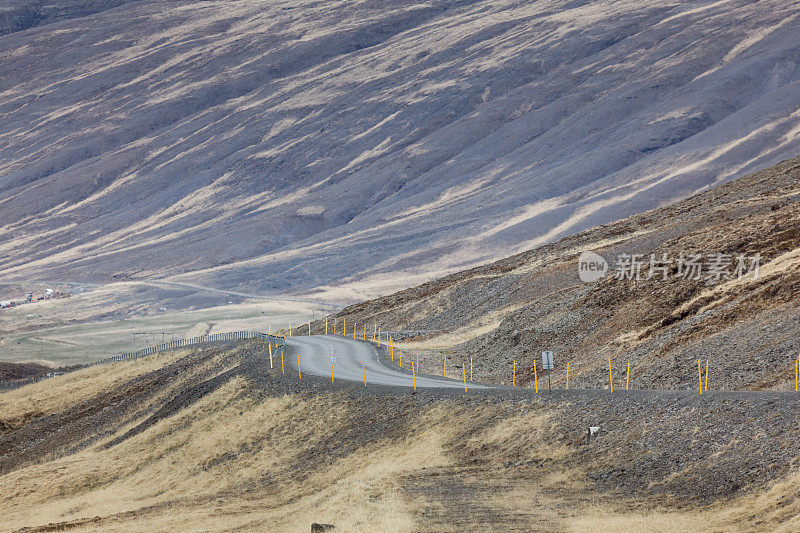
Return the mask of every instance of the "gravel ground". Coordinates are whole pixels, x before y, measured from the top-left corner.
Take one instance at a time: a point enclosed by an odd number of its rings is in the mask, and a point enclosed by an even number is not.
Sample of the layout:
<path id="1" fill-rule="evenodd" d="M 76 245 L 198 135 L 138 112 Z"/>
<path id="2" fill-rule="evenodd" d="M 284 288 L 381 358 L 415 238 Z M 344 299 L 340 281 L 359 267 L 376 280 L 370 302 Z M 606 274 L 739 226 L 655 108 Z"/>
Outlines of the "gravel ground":
<path id="1" fill-rule="evenodd" d="M 377 324 L 384 331 L 398 331 L 397 338 L 416 347 L 451 349 L 454 360 L 474 359 L 475 370 L 482 381 L 509 383 L 514 360 L 520 368 L 530 369 L 542 350 L 555 351 L 558 381 L 563 381 L 566 363 L 571 363 L 570 383 L 583 388 L 602 388 L 607 382 L 607 361 L 610 356 L 617 376 L 631 363 L 631 379 L 637 388 L 690 390 L 696 386 L 697 361 L 710 361 L 712 387 L 727 390 L 794 390 L 794 361 L 800 351 L 800 254 L 800 157 L 670 205 L 590 230 L 484 266 L 464 271 L 391 295 L 353 305 L 337 314 L 340 324 L 344 317 L 348 324 Z M 734 259 L 741 253 L 750 261 L 760 253 L 759 277 L 721 283 L 676 274 L 679 255 L 701 253 L 704 272 L 715 253 Z M 578 255 L 590 249 L 608 260 L 610 274 L 595 283 L 583 283 L 578 276 Z M 620 254 L 639 254 L 644 262 L 639 280 L 613 278 Z M 666 281 L 657 273 L 649 280 L 649 255 L 673 260 Z M 315 333 L 325 328 L 323 319 L 312 324 Z M 530 370 L 521 376 L 523 384 L 532 377 Z"/>
<path id="2" fill-rule="evenodd" d="M 270 370 L 263 346 L 258 341 L 207 347 L 193 352 L 177 362 L 123 384 L 68 411 L 45 416 L 33 413 L 23 419 L 5 420 L 0 428 L 0 474 L 52 457 L 75 452 L 132 421 L 143 419 L 110 447 L 190 405 L 234 377 L 242 375 L 255 385 L 255 395 L 272 396 L 295 394 L 301 397 L 334 394 L 355 401 L 364 417 L 330 449 L 311 452 L 310 461 L 333 457 L 380 435 L 390 435 L 424 407 L 446 401 L 455 410 L 489 406 L 498 411 L 495 420 L 521 413 L 541 412 L 551 415 L 545 438 L 570 446 L 576 453 L 551 467 L 568 469 L 580 465 L 592 486 L 605 491 L 619 491 L 627 495 L 668 497 L 678 503 L 711 502 L 764 486 L 795 468 L 800 449 L 797 426 L 800 421 L 800 393 L 707 391 L 704 395 L 688 391 L 560 390 L 536 394 L 531 389 L 504 387 L 466 392 L 448 389 L 412 390 L 342 382 L 306 376 L 301 381 L 292 370 L 281 376 L 279 365 Z M 190 378 L 171 394 L 171 399 L 144 412 L 136 406 L 143 405 L 166 386 L 213 357 L 222 356 L 231 369 L 221 374 L 211 372 Z M 505 467 L 534 468 L 527 455 L 509 459 Z M 600 431 L 588 445 L 585 439 L 588 426 L 600 426 Z"/>
<path id="3" fill-rule="evenodd" d="M 548 394 L 542 386 L 539 394 L 527 388 L 501 386 L 478 390 L 424 389 L 412 390 L 338 382 L 332 384 L 325 378 L 304 377 L 301 381 L 292 373 L 282 376 L 273 372 L 256 372 L 251 378 L 271 393 L 289 391 L 293 393 L 343 391 L 357 399 L 386 397 L 420 405 L 441 401 L 470 404 L 489 402 L 507 409 L 542 410 L 553 413 L 551 436 L 577 448 L 580 463 L 592 466 L 591 480 L 603 489 L 618 489 L 630 494 L 670 495 L 680 500 L 710 502 L 779 478 L 796 466 L 800 450 L 800 393 L 775 391 L 707 391 L 701 396 L 697 390 L 639 390 L 557 389 Z M 600 426 L 600 431 L 589 445 L 584 443 L 589 426 Z M 384 351 L 383 362 L 390 364 Z"/>

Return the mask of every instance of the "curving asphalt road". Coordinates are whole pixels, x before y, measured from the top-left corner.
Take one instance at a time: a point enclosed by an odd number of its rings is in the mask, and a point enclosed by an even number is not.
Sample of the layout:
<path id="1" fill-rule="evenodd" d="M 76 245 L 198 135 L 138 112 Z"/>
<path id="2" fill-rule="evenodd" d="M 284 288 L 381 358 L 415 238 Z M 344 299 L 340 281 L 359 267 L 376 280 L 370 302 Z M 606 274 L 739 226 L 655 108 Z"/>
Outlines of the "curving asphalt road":
<path id="1" fill-rule="evenodd" d="M 297 366 L 297 355 L 300 354 L 300 369 L 302 373 L 331 378 L 331 357 L 333 357 L 334 379 L 363 383 L 362 361 L 366 370 L 367 385 L 382 385 L 406 387 L 413 387 L 412 374 L 388 367 L 380 362 L 376 348 L 365 342 L 332 335 L 319 335 L 317 336 L 302 336 L 286 338 L 288 361 L 296 370 Z M 416 376 L 416 387 L 421 388 L 464 388 L 463 381 L 441 378 L 424 374 Z M 487 386 L 467 382 L 467 389 L 485 389 Z"/>

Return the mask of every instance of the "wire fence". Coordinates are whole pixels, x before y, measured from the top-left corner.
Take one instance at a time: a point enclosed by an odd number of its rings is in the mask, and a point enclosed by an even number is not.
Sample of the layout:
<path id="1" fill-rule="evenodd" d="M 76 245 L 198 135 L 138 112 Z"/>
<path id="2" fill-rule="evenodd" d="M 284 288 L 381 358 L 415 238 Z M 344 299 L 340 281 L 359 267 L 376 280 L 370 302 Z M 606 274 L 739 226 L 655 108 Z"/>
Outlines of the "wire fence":
<path id="1" fill-rule="evenodd" d="M 201 345 L 251 339 L 258 339 L 276 344 L 276 346 L 281 346 L 285 343 L 283 337 L 260 332 L 246 330 L 232 332 L 218 333 L 171 341 L 153 346 L 134 352 L 125 353 L 112 356 L 84 365 L 77 366 L 66 372 L 70 372 L 97 365 L 137 359 L 162 352 Z M 6 390 L 16 388 L 27 384 L 36 382 L 67 373 L 62 371 L 60 372 L 52 372 L 35 377 L 12 380 L 0 383 L 0 390 Z"/>

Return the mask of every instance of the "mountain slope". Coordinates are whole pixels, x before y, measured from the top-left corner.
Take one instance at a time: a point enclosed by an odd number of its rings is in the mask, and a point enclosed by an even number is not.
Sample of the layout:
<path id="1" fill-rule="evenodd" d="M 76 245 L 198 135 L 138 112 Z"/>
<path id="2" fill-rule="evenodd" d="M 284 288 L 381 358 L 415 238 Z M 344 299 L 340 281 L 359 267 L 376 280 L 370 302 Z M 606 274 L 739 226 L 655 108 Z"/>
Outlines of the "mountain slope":
<path id="1" fill-rule="evenodd" d="M 17 32 L 41 25 L 87 16 L 107 9 L 111 9 L 119 6 L 130 0 L 60 0 L 56 3 L 47 3 L 43 0 L 0 0 L 0 35 Z"/>
<path id="2" fill-rule="evenodd" d="M 334 524 L 334 531 L 549 531 L 796 531 L 800 525 L 800 477 L 793 461 L 800 451 L 796 435 L 799 395 L 763 394 L 595 393 L 479 395 L 475 393 L 368 388 L 270 369 L 261 343 L 246 342 L 167 352 L 136 360 L 92 367 L 0 394 L 0 506 L 2 531 L 246 531 L 259 530 L 307 532 L 313 522 Z M 586 427 L 600 423 L 602 432 L 586 443 Z"/>
<path id="3" fill-rule="evenodd" d="M 267 292 L 317 292 L 320 297 L 355 299 L 407 286 L 674 201 L 711 186 L 780 161 L 800 151 L 800 41 L 797 3 L 782 1 L 677 4 L 673 2 L 400 2 L 157 2 L 145 0 L 103 10 L 0 36 L 0 241 L 0 276 L 95 280 L 173 276 L 185 281 L 224 288 L 242 287 Z"/>
<path id="4" fill-rule="evenodd" d="M 698 360 L 710 365 L 710 388 L 791 390 L 795 385 L 794 361 L 798 358 L 800 329 L 800 158 L 795 158 L 677 203 L 571 236 L 552 244 L 388 296 L 349 307 L 338 314 L 350 324 L 376 323 L 399 333 L 405 349 L 423 348 L 423 369 L 441 368 L 441 354 L 431 347 L 452 348 L 450 368 L 474 358 L 477 380 L 510 381 L 515 360 L 519 382 L 527 384 L 533 379 L 532 366 L 542 350 L 555 350 L 557 365 L 555 379 L 559 388 L 566 385 L 566 363 L 570 363 L 570 386 L 594 388 L 609 386 L 609 357 L 618 387 L 623 386 L 629 362 L 633 388 L 692 388 L 698 386 Z M 607 260 L 610 269 L 604 279 L 583 283 L 577 270 L 581 252 L 592 250 Z M 640 255 L 642 262 L 640 280 L 617 278 L 621 255 Z M 679 256 L 702 255 L 698 280 L 694 271 L 684 277 L 679 270 Z M 727 258 L 729 279 L 715 279 L 712 268 L 718 253 Z M 651 269 L 650 256 L 657 258 L 654 267 L 667 254 L 667 271 Z M 737 276 L 738 256 L 743 255 L 746 270 Z M 749 272 L 757 253 L 760 257 L 758 273 Z M 409 340 L 402 330 L 425 333 Z"/>

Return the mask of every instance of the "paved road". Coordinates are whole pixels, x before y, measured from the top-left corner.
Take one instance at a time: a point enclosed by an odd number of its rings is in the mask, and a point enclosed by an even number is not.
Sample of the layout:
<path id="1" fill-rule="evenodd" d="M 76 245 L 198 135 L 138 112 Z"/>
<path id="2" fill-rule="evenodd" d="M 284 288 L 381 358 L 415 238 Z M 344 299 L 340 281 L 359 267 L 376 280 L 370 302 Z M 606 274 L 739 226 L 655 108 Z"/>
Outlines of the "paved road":
<path id="1" fill-rule="evenodd" d="M 412 387 L 412 375 L 386 366 L 380 362 L 375 347 L 367 343 L 338 336 L 326 335 L 302 336 L 287 338 L 287 353 L 290 364 L 296 369 L 297 365 L 297 354 L 300 354 L 300 370 L 305 374 L 327 377 L 331 375 L 331 357 L 333 357 L 335 379 L 363 383 L 362 361 L 366 369 L 367 385 L 374 384 L 407 387 Z M 421 388 L 464 388 L 463 381 L 451 380 L 423 374 L 416 377 L 416 387 Z M 468 389 L 483 389 L 488 387 L 467 382 Z"/>

